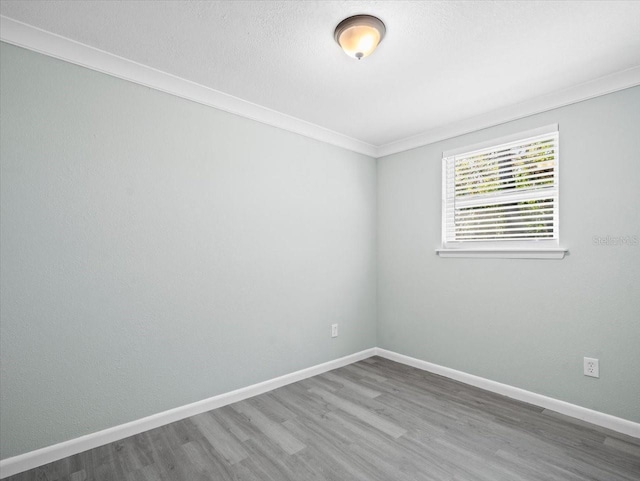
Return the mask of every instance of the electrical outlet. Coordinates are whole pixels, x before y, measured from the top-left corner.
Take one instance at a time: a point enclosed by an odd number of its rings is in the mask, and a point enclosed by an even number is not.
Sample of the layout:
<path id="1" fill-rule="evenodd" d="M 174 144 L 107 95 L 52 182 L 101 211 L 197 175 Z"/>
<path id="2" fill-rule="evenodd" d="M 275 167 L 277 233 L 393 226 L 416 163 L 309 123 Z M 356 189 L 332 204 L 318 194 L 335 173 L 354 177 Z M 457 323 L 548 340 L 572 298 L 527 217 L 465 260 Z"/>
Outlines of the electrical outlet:
<path id="1" fill-rule="evenodd" d="M 331 327 L 331 337 L 333 338 L 338 337 L 338 324 L 332 324 Z"/>
<path id="2" fill-rule="evenodd" d="M 590 358 L 584 357 L 584 375 L 591 377 L 599 378 L 599 360 L 594 358 Z"/>

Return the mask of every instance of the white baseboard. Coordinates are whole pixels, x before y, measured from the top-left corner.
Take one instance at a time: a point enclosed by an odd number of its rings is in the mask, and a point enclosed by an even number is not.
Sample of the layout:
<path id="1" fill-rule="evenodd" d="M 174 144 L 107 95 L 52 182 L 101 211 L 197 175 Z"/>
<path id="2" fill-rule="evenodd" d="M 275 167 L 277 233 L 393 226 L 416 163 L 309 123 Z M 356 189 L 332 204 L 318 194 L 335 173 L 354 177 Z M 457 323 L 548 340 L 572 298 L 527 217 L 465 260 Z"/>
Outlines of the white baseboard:
<path id="1" fill-rule="evenodd" d="M 146 417 L 73 439 L 6 459 L 0 461 L 0 479 L 14 475 L 43 465 L 73 455 L 155 428 L 249 398 L 310 377 L 357 362 L 375 355 L 375 347 L 366 350 L 259 383 Z"/>
<path id="2" fill-rule="evenodd" d="M 410 366 L 449 378 L 521 401 L 535 405 L 606 428 L 638 438 L 640 438 L 640 424 L 518 388 L 380 348 L 372 348 L 344 357 L 226 393 L 110 428 L 6 459 L 0 461 L 0 479 L 8 477 L 121 439 L 258 395 L 295 382 L 366 359 L 375 355 Z"/>
<path id="3" fill-rule="evenodd" d="M 538 406 L 618 432 L 640 439 L 640 423 L 631 421 L 546 396 L 522 389 L 449 368 L 380 348 L 375 348 L 376 355 L 397 362 L 436 374 L 514 399 Z"/>

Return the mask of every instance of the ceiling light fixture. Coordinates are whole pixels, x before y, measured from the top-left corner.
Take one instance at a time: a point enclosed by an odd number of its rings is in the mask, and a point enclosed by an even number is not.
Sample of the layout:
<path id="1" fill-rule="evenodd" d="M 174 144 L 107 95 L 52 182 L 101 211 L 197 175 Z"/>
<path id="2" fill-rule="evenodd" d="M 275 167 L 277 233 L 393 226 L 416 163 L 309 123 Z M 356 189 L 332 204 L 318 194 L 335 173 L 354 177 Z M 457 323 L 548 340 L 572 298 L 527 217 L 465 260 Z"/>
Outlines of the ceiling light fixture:
<path id="1" fill-rule="evenodd" d="M 357 15 L 345 19 L 338 24 L 334 33 L 334 37 L 336 41 L 349 56 L 359 60 L 370 55 L 373 52 L 384 37 L 386 30 L 384 23 L 379 19 L 373 16 L 367 15 Z"/>

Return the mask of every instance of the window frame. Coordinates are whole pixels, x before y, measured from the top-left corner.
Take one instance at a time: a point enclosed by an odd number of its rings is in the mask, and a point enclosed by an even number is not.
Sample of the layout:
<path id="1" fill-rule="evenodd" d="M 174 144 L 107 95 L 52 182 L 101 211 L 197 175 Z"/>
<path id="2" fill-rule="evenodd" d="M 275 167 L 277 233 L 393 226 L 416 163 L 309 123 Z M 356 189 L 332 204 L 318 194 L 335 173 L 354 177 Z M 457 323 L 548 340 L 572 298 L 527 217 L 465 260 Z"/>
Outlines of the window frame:
<path id="1" fill-rule="evenodd" d="M 440 257 L 479 257 L 502 258 L 539 258 L 562 259 L 568 251 L 560 246 L 560 224 L 559 220 L 560 210 L 559 206 L 560 192 L 560 162 L 559 131 L 558 124 L 551 124 L 545 126 L 482 142 L 442 152 L 442 202 L 441 247 L 435 250 Z M 549 135 L 557 132 L 558 138 L 554 169 L 555 200 L 554 211 L 554 229 L 555 237 L 551 239 L 533 239 L 508 241 L 502 240 L 476 241 L 447 241 L 447 204 L 449 181 L 447 177 L 447 161 L 453 156 L 466 155 L 483 150 L 544 135 Z M 528 194 L 533 197 L 537 195 L 536 191 L 529 191 L 522 194 L 527 199 Z"/>

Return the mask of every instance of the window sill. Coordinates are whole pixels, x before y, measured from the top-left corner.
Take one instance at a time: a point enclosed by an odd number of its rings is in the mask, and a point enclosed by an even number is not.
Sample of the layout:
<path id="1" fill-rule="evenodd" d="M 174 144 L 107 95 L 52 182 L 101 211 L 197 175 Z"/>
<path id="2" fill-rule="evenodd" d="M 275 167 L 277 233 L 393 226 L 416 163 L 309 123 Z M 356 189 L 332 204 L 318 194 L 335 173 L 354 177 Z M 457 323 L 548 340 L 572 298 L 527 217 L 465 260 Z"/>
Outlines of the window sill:
<path id="1" fill-rule="evenodd" d="M 566 253 L 568 253 L 568 249 L 558 248 L 540 248 L 536 249 L 528 248 L 487 248 L 483 249 L 479 248 L 451 249 L 441 248 L 436 250 L 437 255 L 446 258 L 505 258 L 528 259 L 563 259 Z"/>

